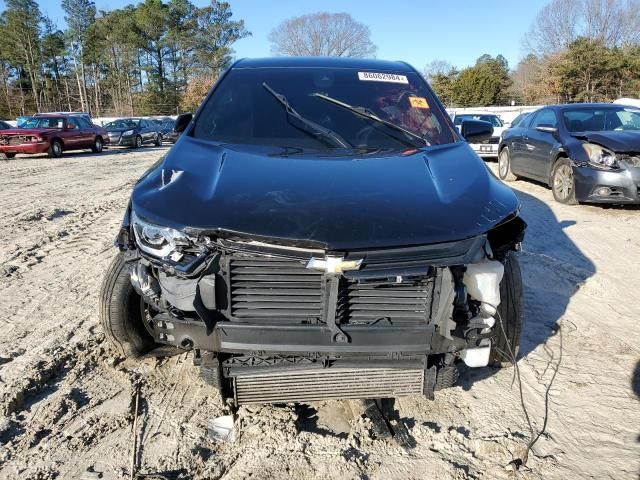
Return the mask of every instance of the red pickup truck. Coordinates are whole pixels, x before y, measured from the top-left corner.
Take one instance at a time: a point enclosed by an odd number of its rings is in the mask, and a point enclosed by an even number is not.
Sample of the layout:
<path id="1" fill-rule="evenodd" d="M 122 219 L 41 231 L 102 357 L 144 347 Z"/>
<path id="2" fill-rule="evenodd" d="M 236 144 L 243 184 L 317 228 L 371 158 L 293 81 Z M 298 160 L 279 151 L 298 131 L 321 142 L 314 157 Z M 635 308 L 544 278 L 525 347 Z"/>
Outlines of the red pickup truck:
<path id="1" fill-rule="evenodd" d="M 106 130 L 91 123 L 85 115 L 63 114 L 40 114 L 27 120 L 21 128 L 15 128 L 8 130 L 0 130 L 0 152 L 7 158 L 13 158 L 17 154 L 34 154 L 47 153 L 49 157 L 57 158 L 62 156 L 63 151 L 89 149 L 96 153 L 101 152 L 104 145 L 110 141 Z"/>

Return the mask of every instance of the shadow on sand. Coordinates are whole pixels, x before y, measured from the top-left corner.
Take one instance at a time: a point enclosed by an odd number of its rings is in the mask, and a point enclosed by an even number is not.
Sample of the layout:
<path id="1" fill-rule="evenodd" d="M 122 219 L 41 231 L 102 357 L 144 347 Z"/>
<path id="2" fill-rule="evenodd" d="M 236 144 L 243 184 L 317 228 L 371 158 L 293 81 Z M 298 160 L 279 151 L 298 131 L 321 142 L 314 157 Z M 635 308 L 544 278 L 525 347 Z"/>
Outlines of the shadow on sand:
<path id="1" fill-rule="evenodd" d="M 521 337 L 518 359 L 526 356 L 537 347 L 543 344 L 558 331 L 558 322 L 563 316 L 572 297 L 586 280 L 596 273 L 595 266 L 569 237 L 564 231 L 577 225 L 576 221 L 559 221 L 545 202 L 527 193 L 516 191 L 522 205 L 522 217 L 528 224 L 522 251 L 518 256 L 522 272 L 524 288 L 524 325 Z M 492 368 L 472 369 L 461 365 L 459 384 L 466 390 L 470 389 L 473 383 L 493 375 L 496 370 Z M 576 205 L 575 209 L 584 208 Z"/>

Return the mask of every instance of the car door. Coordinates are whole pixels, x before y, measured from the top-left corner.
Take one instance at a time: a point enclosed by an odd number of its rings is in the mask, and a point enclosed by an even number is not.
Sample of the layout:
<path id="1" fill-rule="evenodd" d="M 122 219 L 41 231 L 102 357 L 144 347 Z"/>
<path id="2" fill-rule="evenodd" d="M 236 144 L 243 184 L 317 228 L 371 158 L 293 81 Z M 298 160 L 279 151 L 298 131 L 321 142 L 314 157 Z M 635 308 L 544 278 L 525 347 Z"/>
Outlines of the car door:
<path id="1" fill-rule="evenodd" d="M 154 121 L 150 120 L 146 120 L 147 124 L 148 132 L 148 136 L 149 142 L 151 142 L 155 141 L 156 135 L 158 128 L 157 124 Z"/>
<path id="2" fill-rule="evenodd" d="M 527 124 L 524 122 L 520 122 L 519 124 L 505 131 L 504 136 L 505 142 L 509 149 L 511 164 L 511 169 L 514 173 L 519 174 L 526 173 L 526 150 L 525 139 L 527 132 Z"/>
<path id="3" fill-rule="evenodd" d="M 557 136 L 558 123 L 556 112 L 549 108 L 541 109 L 535 116 L 530 123 L 525 142 L 527 152 L 526 159 L 527 173 L 533 177 L 542 181 L 548 181 L 547 175 L 555 147 L 558 142 L 558 134 Z"/>
<path id="4" fill-rule="evenodd" d="M 89 121 L 84 118 L 80 117 L 76 117 L 75 120 L 79 124 L 81 136 L 80 137 L 80 141 L 77 148 L 92 148 L 94 144 L 95 138 L 95 130 L 93 126 Z"/>
<path id="5" fill-rule="evenodd" d="M 144 143 L 147 143 L 151 141 L 153 137 L 153 132 L 149 121 L 145 119 L 141 119 L 140 122 L 141 130 L 141 134 Z"/>
<path id="6" fill-rule="evenodd" d="M 78 123 L 76 119 L 72 117 L 67 117 L 66 119 L 64 132 L 63 137 L 64 146 L 65 150 L 69 150 L 83 148 L 82 143 L 82 132 Z"/>

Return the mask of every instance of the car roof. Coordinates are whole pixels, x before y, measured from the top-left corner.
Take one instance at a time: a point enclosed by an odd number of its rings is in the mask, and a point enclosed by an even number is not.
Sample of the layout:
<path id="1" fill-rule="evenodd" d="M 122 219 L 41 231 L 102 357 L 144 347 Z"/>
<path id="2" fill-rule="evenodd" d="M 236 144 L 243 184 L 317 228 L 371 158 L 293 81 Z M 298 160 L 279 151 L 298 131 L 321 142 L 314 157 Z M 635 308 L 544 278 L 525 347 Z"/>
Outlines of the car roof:
<path id="1" fill-rule="evenodd" d="M 45 113 L 37 113 L 32 116 L 35 117 L 62 117 L 83 116 L 89 116 L 89 114 L 88 113 L 76 112 L 49 112 Z"/>
<path id="2" fill-rule="evenodd" d="M 455 116 L 494 116 L 499 118 L 499 115 L 495 113 L 487 112 L 459 112 L 461 113 L 456 113 Z"/>
<path id="3" fill-rule="evenodd" d="M 246 68 L 306 68 L 310 67 L 319 68 L 340 68 L 370 70 L 400 72 L 415 72 L 413 68 L 405 62 L 397 61 L 390 61 L 371 59 L 362 59 L 338 57 L 273 57 L 269 58 L 246 58 L 238 61 L 231 67 L 235 69 Z"/>
<path id="4" fill-rule="evenodd" d="M 569 110 L 582 109 L 605 108 L 618 109 L 625 106 L 624 105 L 608 103 L 573 103 L 571 104 L 550 105 L 543 108 L 550 108 L 562 111 L 563 110 Z"/>

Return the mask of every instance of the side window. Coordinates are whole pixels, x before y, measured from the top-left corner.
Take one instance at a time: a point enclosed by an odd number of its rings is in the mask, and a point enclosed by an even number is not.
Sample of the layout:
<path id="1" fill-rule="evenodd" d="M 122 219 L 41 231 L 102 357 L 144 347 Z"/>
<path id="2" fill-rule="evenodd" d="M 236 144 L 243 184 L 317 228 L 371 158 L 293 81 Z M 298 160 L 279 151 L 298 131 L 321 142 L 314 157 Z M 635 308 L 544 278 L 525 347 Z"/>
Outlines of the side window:
<path id="1" fill-rule="evenodd" d="M 554 111 L 549 109 L 544 109 L 537 114 L 531 123 L 530 128 L 534 129 L 539 126 L 543 125 L 555 127 L 557 128 L 557 121 L 556 116 Z"/>
<path id="2" fill-rule="evenodd" d="M 93 126 L 86 118 L 82 117 L 79 117 L 76 119 L 80 125 L 82 129 L 91 129 L 94 127 Z"/>
<path id="3" fill-rule="evenodd" d="M 73 118 L 67 118 L 67 125 L 69 126 L 73 126 L 73 129 L 78 129 L 80 128 L 78 122 Z"/>
<path id="4" fill-rule="evenodd" d="M 147 120 L 143 119 L 141 121 L 141 127 L 144 128 L 148 128 L 149 126 L 149 122 Z"/>

